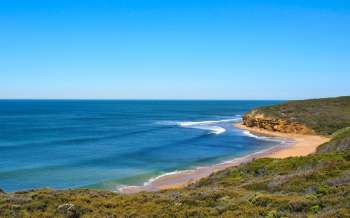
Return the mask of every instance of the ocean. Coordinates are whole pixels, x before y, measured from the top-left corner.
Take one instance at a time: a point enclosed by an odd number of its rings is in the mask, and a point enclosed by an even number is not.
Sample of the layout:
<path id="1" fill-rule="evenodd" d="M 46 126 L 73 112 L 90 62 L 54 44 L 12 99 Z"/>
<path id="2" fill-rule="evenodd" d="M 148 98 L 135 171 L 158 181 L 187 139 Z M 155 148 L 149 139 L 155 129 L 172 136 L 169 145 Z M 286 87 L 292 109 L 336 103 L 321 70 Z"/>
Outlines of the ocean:
<path id="1" fill-rule="evenodd" d="M 195 100 L 191 101 L 145 100 L 0 100 L 0 188 L 6 191 L 15 191 L 36 188 L 48 187 L 57 189 L 76 188 L 91 188 L 117 190 L 119 186 L 132 185 L 141 185 L 153 178 L 166 173 L 219 163 L 233 158 L 242 156 L 277 145 L 280 141 L 265 137 L 256 136 L 247 132 L 233 127 L 234 122 L 240 122 L 243 114 L 251 109 L 256 107 L 281 103 L 281 101 L 209 101 Z"/>

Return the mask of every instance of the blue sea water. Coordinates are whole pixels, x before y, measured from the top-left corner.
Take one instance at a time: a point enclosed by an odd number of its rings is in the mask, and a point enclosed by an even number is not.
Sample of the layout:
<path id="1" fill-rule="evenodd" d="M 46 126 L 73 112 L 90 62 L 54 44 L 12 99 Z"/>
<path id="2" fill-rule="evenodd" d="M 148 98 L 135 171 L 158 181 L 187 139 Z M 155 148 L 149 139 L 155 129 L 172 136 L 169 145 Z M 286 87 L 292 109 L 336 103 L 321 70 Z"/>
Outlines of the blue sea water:
<path id="1" fill-rule="evenodd" d="M 245 112 L 255 107 L 280 103 L 279 101 L 130 101 L 117 100 L 113 101 L 75 100 L 0 100 L 0 188 L 9 191 L 14 191 L 40 187 L 63 188 L 89 187 L 115 190 L 120 185 L 138 185 L 142 184 L 151 178 L 169 172 L 216 163 L 244 155 L 276 145 L 278 142 L 249 136 L 242 131 L 233 127 L 233 122 L 239 122 Z"/>

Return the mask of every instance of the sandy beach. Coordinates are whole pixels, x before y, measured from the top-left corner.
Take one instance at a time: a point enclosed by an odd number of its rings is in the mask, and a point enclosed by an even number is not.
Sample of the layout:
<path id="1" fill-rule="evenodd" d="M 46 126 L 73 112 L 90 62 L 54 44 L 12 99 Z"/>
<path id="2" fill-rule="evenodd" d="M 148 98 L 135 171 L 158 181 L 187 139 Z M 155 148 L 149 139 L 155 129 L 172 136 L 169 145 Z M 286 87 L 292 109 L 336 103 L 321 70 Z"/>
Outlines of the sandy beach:
<path id="1" fill-rule="evenodd" d="M 264 155 L 264 157 L 281 158 L 291 157 L 296 156 L 304 156 L 315 152 L 317 147 L 322 144 L 330 140 L 331 139 L 326 137 L 315 135 L 307 135 L 283 133 L 277 132 L 273 132 L 266 130 L 257 128 L 253 128 L 247 127 L 241 124 L 236 124 L 235 127 L 247 130 L 252 133 L 272 136 L 290 139 L 295 142 L 290 145 L 277 151 Z"/>
<path id="2" fill-rule="evenodd" d="M 282 139 L 286 139 L 289 143 L 284 143 L 277 146 L 242 157 L 210 166 L 200 167 L 194 169 L 175 172 L 165 174 L 151 180 L 143 186 L 127 186 L 119 189 L 120 192 L 128 194 L 143 191 L 155 191 L 178 188 L 186 186 L 210 175 L 215 172 L 223 170 L 230 167 L 236 166 L 242 163 L 251 161 L 251 160 L 264 157 L 279 158 L 283 158 L 297 156 L 304 156 L 313 153 L 319 145 L 329 141 L 329 138 L 315 135 L 305 135 L 274 132 L 256 128 L 250 128 L 240 124 L 235 124 L 234 127 L 248 131 L 254 134 L 277 137 Z"/>

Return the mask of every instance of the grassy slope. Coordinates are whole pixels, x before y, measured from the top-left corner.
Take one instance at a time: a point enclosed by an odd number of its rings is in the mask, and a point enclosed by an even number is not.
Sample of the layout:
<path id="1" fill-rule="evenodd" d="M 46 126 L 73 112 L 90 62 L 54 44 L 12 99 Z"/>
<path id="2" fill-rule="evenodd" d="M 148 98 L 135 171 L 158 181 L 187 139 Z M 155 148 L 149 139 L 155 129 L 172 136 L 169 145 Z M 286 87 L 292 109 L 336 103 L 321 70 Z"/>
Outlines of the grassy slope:
<path id="1" fill-rule="evenodd" d="M 317 150 L 318 153 L 325 153 L 335 151 L 340 151 L 350 149 L 350 127 L 346 127 L 335 132 L 332 136 L 332 140 L 329 142 L 319 146 Z"/>
<path id="2" fill-rule="evenodd" d="M 121 195 L 110 192 L 91 190 L 71 190 L 59 191 L 44 189 L 13 193 L 0 193 L 0 217 L 78 217 L 77 213 L 82 217 L 328 217 L 350 217 L 350 129 L 342 129 L 334 133 L 333 140 L 319 147 L 318 153 L 303 157 L 298 157 L 283 159 L 264 158 L 219 172 L 189 187 L 177 190 L 154 193 L 142 193 L 131 195 Z M 72 210 L 60 210 L 56 208 L 65 203 L 71 203 L 75 205 Z"/>
<path id="3" fill-rule="evenodd" d="M 338 130 L 346 127 L 350 127 L 350 95 L 345 97 L 318 99 L 295 101 L 291 101 L 283 104 L 272 106 L 258 108 L 257 110 L 273 118 L 279 118 L 291 121 L 303 123 L 308 127 L 312 129 L 317 133 L 323 135 L 330 135 Z"/>
<path id="4" fill-rule="evenodd" d="M 45 189 L 11 194 L 0 194 L 0 217 L 47 217 L 65 217 L 64 213 L 57 210 L 58 206 L 64 203 L 71 203 L 75 205 L 82 217 L 132 217 L 249 217 L 304 217 L 312 215 L 316 217 L 350 217 L 350 151 L 334 153 L 316 154 L 305 157 L 282 159 L 261 159 L 233 168 L 222 171 L 187 188 L 171 191 L 165 191 L 158 193 L 141 193 L 133 195 L 120 195 L 105 191 L 83 190 L 57 191 Z"/>

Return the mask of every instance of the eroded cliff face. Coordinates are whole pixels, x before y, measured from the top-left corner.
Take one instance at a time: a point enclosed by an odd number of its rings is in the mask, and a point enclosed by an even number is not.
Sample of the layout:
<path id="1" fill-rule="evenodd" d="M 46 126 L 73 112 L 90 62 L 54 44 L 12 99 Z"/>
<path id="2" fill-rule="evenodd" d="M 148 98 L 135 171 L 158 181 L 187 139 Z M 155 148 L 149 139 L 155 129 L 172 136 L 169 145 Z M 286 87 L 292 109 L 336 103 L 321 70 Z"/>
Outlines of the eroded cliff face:
<path id="1" fill-rule="evenodd" d="M 278 119 L 270 117 L 262 113 L 257 110 L 252 110 L 252 111 L 244 115 L 243 120 L 243 124 L 247 126 L 248 127 L 256 127 L 264 129 L 271 131 L 275 131 L 285 133 L 310 134 L 315 134 L 315 132 L 311 129 L 307 127 L 303 124 L 296 122 L 290 121 L 286 119 Z"/>

